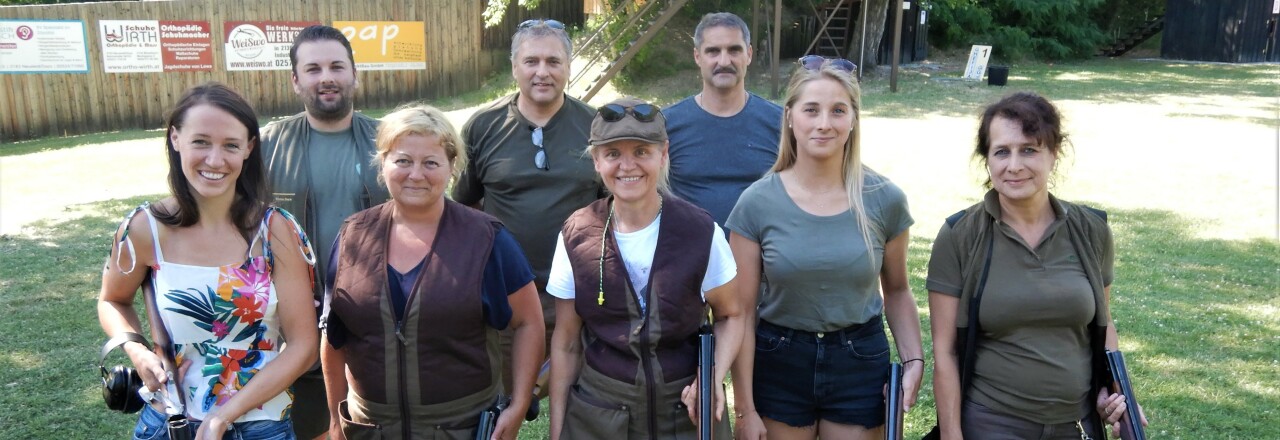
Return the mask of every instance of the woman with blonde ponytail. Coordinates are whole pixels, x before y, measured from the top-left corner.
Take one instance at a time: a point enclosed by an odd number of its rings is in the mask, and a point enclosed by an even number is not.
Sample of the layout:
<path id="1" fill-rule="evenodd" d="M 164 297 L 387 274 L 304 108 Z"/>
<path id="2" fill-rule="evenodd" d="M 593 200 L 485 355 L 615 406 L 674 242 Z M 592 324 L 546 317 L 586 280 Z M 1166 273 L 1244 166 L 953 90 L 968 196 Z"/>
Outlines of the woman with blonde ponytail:
<path id="1" fill-rule="evenodd" d="M 884 388 L 889 372 L 889 347 L 881 315 L 886 316 L 904 363 L 904 410 L 914 403 L 924 369 L 918 311 L 907 282 L 906 257 L 911 219 L 904 193 L 889 180 L 864 166 L 860 159 L 860 91 L 851 73 L 857 68 L 847 60 L 827 60 L 812 56 L 802 58 L 788 88 L 777 161 L 770 172 L 744 192 L 727 221 L 731 245 L 738 268 L 741 299 L 756 316 L 747 319 L 749 332 L 732 367 L 738 439 L 881 438 L 884 421 Z"/>

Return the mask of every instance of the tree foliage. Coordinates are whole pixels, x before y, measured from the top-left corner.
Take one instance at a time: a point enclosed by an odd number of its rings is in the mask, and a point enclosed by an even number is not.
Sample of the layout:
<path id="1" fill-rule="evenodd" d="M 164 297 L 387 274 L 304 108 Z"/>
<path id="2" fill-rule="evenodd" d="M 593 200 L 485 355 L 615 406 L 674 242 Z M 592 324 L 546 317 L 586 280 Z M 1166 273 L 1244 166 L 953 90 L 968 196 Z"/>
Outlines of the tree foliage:
<path id="1" fill-rule="evenodd" d="M 540 4 L 541 0 L 487 0 L 485 8 L 482 15 L 485 27 L 490 28 L 496 26 L 501 23 L 509 8 L 512 2 L 516 2 L 521 7 L 528 9 L 536 8 Z"/>
<path id="2" fill-rule="evenodd" d="M 1005 59 L 1039 58 L 1051 60 L 1082 58 L 1093 55 L 1102 44 L 1110 39 L 1098 24 L 1099 12 L 1117 0 L 933 0 L 933 21 L 930 26 L 930 41 L 940 48 L 964 47 L 974 44 L 993 45 L 993 56 Z"/>

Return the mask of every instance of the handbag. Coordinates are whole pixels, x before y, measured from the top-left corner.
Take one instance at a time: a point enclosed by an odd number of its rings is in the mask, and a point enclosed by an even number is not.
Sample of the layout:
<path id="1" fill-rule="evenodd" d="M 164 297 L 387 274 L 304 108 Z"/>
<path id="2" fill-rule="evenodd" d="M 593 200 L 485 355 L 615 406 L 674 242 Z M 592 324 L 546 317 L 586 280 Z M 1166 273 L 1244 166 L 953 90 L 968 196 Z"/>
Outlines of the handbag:
<path id="1" fill-rule="evenodd" d="M 961 377 L 961 396 L 965 393 L 970 382 L 975 364 L 976 344 L 979 333 L 979 328 L 978 316 L 980 303 L 985 287 L 989 273 L 994 241 L 995 230 L 989 230 L 987 248 L 982 271 L 977 289 L 968 306 L 968 325 L 964 334 L 956 340 L 956 346 L 962 348 L 959 360 Z M 936 422 L 932 429 L 921 440 L 940 440 L 940 429 Z M 960 216 L 956 215 L 948 219 L 949 224 L 955 225 L 951 218 L 959 220 Z"/>

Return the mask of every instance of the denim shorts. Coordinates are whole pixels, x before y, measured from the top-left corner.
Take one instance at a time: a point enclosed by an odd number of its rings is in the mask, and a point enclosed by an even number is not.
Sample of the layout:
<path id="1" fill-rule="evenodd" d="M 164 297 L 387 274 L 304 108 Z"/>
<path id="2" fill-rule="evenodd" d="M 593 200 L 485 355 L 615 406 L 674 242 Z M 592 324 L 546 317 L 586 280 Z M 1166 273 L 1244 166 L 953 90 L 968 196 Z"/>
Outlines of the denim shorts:
<path id="1" fill-rule="evenodd" d="M 291 421 L 286 419 L 279 421 L 254 421 L 233 423 L 225 432 L 223 436 L 223 440 L 297 440 Z M 158 412 L 149 405 L 144 405 L 132 436 L 133 440 L 168 440 L 169 436 L 166 427 L 166 416 Z M 197 421 L 191 421 L 189 425 L 193 438 L 201 423 Z"/>
<path id="2" fill-rule="evenodd" d="M 813 426 L 819 420 L 874 428 L 883 424 L 885 407 L 883 388 L 887 382 L 889 366 L 889 347 L 881 318 L 877 316 L 865 323 L 832 332 L 814 333 L 785 328 L 762 320 L 757 325 L 753 382 L 755 409 L 762 416 L 796 427 Z"/>

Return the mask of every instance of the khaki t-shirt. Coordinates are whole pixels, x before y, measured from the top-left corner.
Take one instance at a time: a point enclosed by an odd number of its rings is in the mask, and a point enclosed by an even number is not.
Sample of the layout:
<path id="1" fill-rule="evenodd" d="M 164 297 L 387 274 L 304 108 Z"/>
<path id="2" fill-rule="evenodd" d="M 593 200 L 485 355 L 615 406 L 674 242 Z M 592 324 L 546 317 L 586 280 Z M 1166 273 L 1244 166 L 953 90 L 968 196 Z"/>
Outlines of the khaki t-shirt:
<path id="1" fill-rule="evenodd" d="M 1069 235 L 1061 206 L 1053 203 L 1057 220 L 1051 224 L 1040 243 L 1031 246 L 1006 224 L 997 219 L 990 270 L 978 313 L 982 332 L 977 346 L 972 386 L 965 397 L 1000 412 L 1044 424 L 1063 423 L 1081 419 L 1090 408 L 1091 357 L 1088 327 L 1096 312 L 1094 295 Z M 938 234 L 930 261 L 927 282 L 928 290 L 959 297 L 963 283 L 961 264 L 962 255 L 954 255 L 953 231 L 945 225 Z M 1105 284 L 1111 284 L 1111 267 L 1105 266 L 1103 276 Z M 987 208 L 987 212 L 998 218 L 999 205 Z"/>

